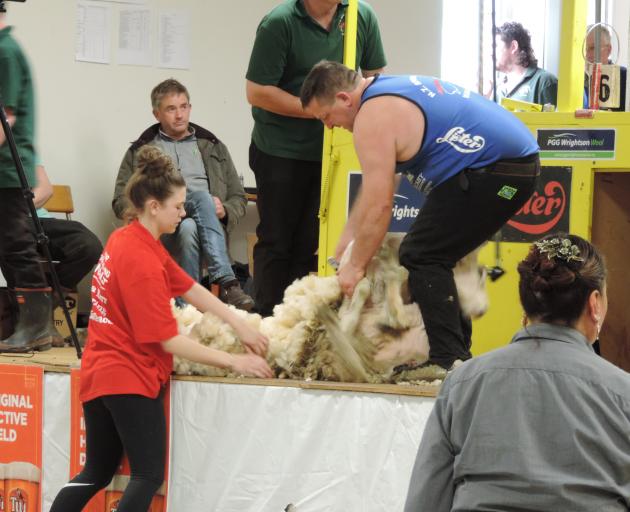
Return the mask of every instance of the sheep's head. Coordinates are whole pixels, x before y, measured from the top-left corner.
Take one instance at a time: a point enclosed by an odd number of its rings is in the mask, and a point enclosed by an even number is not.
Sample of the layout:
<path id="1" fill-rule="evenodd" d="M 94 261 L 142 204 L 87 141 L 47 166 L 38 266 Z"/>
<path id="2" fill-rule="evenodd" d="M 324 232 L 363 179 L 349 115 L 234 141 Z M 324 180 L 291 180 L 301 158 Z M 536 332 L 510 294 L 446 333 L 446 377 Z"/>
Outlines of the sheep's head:
<path id="1" fill-rule="evenodd" d="M 483 316 L 489 307 L 489 302 L 486 289 L 487 275 L 486 267 L 478 264 L 477 258 L 480 249 L 477 249 L 458 261 L 454 270 L 454 277 L 459 299 L 461 309 L 464 315 L 476 318 Z"/>

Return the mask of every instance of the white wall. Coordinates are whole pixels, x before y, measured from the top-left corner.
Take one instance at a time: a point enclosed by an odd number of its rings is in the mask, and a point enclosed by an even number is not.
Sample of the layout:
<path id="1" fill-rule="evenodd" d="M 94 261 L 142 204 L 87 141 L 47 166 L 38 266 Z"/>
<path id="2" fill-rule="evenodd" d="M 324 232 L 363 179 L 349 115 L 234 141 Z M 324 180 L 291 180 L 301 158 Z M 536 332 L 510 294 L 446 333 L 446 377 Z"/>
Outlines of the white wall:
<path id="1" fill-rule="evenodd" d="M 111 64 L 105 65 L 74 61 L 76 2 L 72 0 L 29 0 L 24 4 L 9 3 L 8 23 L 15 25 L 14 34 L 29 56 L 35 80 L 37 103 L 37 146 L 53 182 L 72 185 L 76 211 L 74 218 L 84 223 L 104 241 L 116 224 L 110 205 L 116 173 L 127 146 L 154 120 L 148 95 L 153 86 L 165 78 L 175 77 L 189 88 L 193 107 L 191 120 L 211 130 L 227 144 L 238 169 L 244 176 L 246 185 L 253 186 L 254 180 L 247 163 L 247 153 L 252 125 L 250 109 L 245 99 L 244 77 L 256 28 L 260 20 L 279 0 L 220 1 L 216 0 L 146 0 L 146 5 L 153 8 L 188 8 L 191 14 L 191 69 L 185 71 L 116 64 L 118 21 L 117 12 L 124 4 L 97 1 L 95 5 L 112 5 L 114 10 L 112 33 Z M 441 19 L 441 4 L 432 0 L 371 0 L 371 4 L 378 14 L 390 72 L 396 73 L 410 72 L 439 75 Z M 233 236 L 233 257 L 246 262 L 244 231 Z M 244 229 L 252 232 L 256 218 L 246 220 Z"/>

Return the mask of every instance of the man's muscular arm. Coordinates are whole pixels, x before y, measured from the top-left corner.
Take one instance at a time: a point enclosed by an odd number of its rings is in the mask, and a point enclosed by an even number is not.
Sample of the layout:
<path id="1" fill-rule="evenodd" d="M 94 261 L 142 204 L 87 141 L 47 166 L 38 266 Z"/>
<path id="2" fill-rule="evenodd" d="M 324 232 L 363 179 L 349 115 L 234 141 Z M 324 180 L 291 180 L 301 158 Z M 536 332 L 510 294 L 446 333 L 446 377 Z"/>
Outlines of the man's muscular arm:
<path id="1" fill-rule="evenodd" d="M 350 219 L 354 238 L 351 260 L 339 270 L 339 280 L 344 293 L 350 296 L 359 280 L 363 277 L 367 265 L 379 248 L 386 233 L 391 219 L 391 211 L 395 182 L 394 173 L 396 161 L 396 138 L 390 125 L 393 121 L 387 110 L 388 97 L 371 100 L 364 105 L 356 118 L 354 126 L 354 143 L 363 173 L 361 193 L 356 202 Z"/>

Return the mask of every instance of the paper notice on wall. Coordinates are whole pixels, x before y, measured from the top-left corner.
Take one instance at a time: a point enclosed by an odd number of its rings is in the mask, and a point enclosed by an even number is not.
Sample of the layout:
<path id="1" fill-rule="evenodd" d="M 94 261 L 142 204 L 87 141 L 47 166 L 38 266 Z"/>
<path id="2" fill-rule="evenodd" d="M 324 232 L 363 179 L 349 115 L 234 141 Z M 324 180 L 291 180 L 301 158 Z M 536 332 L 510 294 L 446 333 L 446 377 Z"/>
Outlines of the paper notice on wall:
<path id="1" fill-rule="evenodd" d="M 41 510 L 41 494 L 40 490 L 42 461 L 43 380 L 43 371 L 41 367 L 21 365 L 0 365 L 0 500 L 1 510 L 37 512 Z"/>
<path id="2" fill-rule="evenodd" d="M 118 64 L 152 66 L 151 27 L 151 10 L 140 8 L 126 8 L 120 10 L 119 17 L 118 58 Z"/>
<path id="3" fill-rule="evenodd" d="M 163 68 L 184 69 L 190 69 L 190 14 L 188 10 L 180 9 L 166 9 L 160 10 L 159 17 L 158 37 L 159 59 L 158 66 Z"/>
<path id="4" fill-rule="evenodd" d="M 112 9 L 110 5 L 96 5 L 88 2 L 80 1 L 77 4 L 76 38 L 75 47 L 75 60 L 79 61 L 109 64 L 110 60 L 111 32 L 111 13 Z"/>

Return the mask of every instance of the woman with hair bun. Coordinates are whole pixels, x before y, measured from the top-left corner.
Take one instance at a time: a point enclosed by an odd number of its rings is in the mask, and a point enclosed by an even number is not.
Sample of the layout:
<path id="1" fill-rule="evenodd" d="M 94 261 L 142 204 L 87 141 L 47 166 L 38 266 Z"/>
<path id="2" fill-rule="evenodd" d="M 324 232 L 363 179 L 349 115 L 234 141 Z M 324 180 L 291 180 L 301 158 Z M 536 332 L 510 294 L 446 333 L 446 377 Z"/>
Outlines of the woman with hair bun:
<path id="1" fill-rule="evenodd" d="M 265 337 L 245 324 L 224 304 L 180 269 L 158 240 L 162 234 L 172 233 L 185 215 L 184 206 L 186 191 L 184 181 L 169 157 L 155 147 L 145 146 L 138 153 L 138 165 L 126 188 L 133 221 L 110 236 L 93 276 L 92 299 L 87 345 L 82 359 L 80 396 L 83 406 L 86 428 L 86 463 L 82 472 L 61 489 L 52 506 L 51 512 L 79 512 L 95 493 L 108 484 L 119 464 L 124 449 L 130 461 L 131 478 L 117 508 L 118 512 L 139 512 L 148 510 L 153 495 L 163 483 L 166 447 L 166 425 L 161 395 L 172 371 L 173 354 L 193 361 L 230 369 L 237 373 L 258 377 L 273 377 L 272 373 L 264 358 L 268 343 Z M 171 312 L 170 299 L 179 295 L 202 312 L 211 312 L 232 326 L 247 350 L 245 355 L 230 354 L 201 345 L 178 332 L 177 324 Z"/>
<path id="2" fill-rule="evenodd" d="M 446 378 L 424 432 L 411 478 L 405 512 L 488 511 L 562 511 L 581 512 L 630 510 L 630 375 L 595 354 L 591 346 L 598 337 L 607 309 L 606 270 L 602 256 L 589 242 L 575 235 L 557 234 L 535 241 L 524 260 L 518 265 L 520 298 L 525 314 L 523 329 L 514 336 L 510 345 L 467 361 Z"/>

